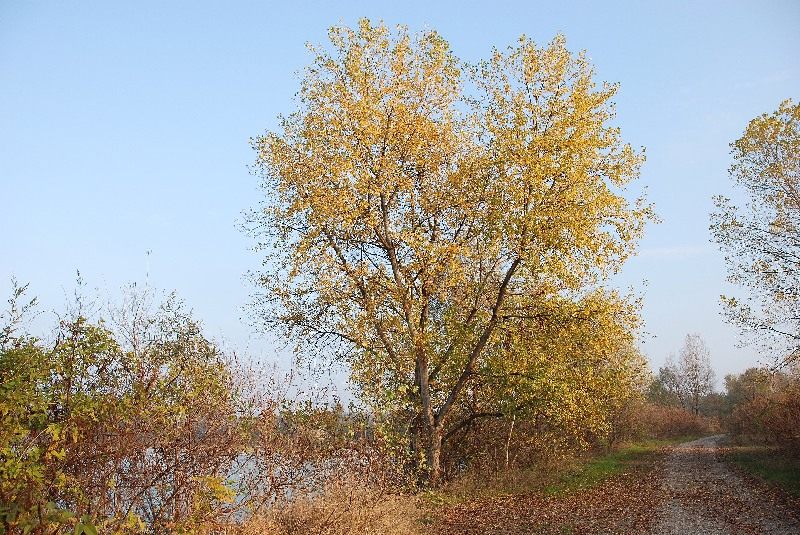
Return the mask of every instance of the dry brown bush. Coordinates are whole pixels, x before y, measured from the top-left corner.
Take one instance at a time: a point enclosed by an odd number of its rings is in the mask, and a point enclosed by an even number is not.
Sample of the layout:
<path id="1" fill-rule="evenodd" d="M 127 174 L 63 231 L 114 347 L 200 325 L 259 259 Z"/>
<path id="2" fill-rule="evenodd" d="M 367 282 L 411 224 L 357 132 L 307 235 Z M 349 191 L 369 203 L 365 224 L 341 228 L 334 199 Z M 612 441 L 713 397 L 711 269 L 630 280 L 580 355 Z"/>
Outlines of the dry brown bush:
<path id="1" fill-rule="evenodd" d="M 367 484 L 355 478 L 330 482 L 321 493 L 305 496 L 271 508 L 262 515 L 252 518 L 236 531 L 246 535 L 308 535 L 412 535 L 420 532 L 419 513 L 414 497 L 390 493 L 379 485 Z"/>
<path id="2" fill-rule="evenodd" d="M 665 439 L 705 435 L 720 432 L 720 426 L 716 419 L 693 414 L 679 407 L 667 406 L 649 403 L 643 403 L 634 413 L 631 418 L 631 438 L 648 438 Z"/>
<path id="3" fill-rule="evenodd" d="M 800 456 L 800 376 L 782 376 L 779 380 L 773 381 L 768 390 L 761 392 L 734 406 L 726 426 L 729 432 L 740 441 L 761 443 L 779 446 L 789 453 Z"/>

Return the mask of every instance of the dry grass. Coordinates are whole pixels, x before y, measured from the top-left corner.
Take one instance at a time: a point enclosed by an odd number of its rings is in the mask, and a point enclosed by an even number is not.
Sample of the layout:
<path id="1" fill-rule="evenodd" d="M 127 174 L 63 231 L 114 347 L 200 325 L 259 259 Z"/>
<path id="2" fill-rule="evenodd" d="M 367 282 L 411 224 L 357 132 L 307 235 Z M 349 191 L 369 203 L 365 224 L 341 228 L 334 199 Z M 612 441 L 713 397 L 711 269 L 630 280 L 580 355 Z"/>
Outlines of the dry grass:
<path id="1" fill-rule="evenodd" d="M 564 455 L 544 458 L 527 467 L 513 467 L 492 472 L 485 470 L 469 471 L 455 478 L 447 484 L 437 496 L 448 502 L 484 496 L 495 496 L 524 493 L 543 488 L 554 481 L 561 474 L 567 471 L 579 462 L 576 455 Z M 432 497 L 433 502 L 439 501 L 438 497 Z"/>
<path id="2" fill-rule="evenodd" d="M 330 484 L 320 495 L 304 497 L 272 509 L 264 515 L 250 520 L 239 532 L 245 535 L 413 535 L 422 532 L 421 515 L 414 497 L 388 493 L 380 488 L 367 486 L 355 480 Z"/>
<path id="3" fill-rule="evenodd" d="M 473 498 L 537 493 L 549 493 L 554 490 L 565 488 L 589 486 L 630 468 L 635 465 L 650 463 L 652 459 L 663 447 L 696 438 L 692 435 L 685 437 L 677 437 L 673 439 L 628 441 L 621 443 L 609 451 L 601 451 L 567 454 L 542 458 L 532 465 L 493 472 L 469 472 L 448 483 L 441 492 L 429 497 L 430 502 L 453 503 Z"/>

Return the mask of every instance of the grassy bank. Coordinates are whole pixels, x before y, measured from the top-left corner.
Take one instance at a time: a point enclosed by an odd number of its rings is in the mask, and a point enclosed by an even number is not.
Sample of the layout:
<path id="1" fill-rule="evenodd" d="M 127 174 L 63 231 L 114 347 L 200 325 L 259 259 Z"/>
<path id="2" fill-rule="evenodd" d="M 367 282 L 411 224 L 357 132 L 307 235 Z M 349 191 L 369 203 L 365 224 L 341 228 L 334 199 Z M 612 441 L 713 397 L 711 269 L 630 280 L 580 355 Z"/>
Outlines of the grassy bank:
<path id="1" fill-rule="evenodd" d="M 545 494 L 552 495 L 567 493 L 594 486 L 613 476 L 634 471 L 650 469 L 661 455 L 663 448 L 669 446 L 692 440 L 698 437 L 689 436 L 671 439 L 642 441 L 627 443 L 606 453 L 580 459 L 576 464 L 560 473 L 555 481 L 545 486 L 543 490 Z"/>
<path id="2" fill-rule="evenodd" d="M 779 487 L 796 497 L 800 498 L 800 458 L 793 457 L 774 447 L 758 446 L 735 446 L 728 449 L 725 455 L 727 460 L 747 473 Z"/>
<path id="3" fill-rule="evenodd" d="M 452 504 L 482 497 L 501 496 L 520 494 L 538 494 L 551 495 L 567 493 L 599 484 L 610 477 L 630 471 L 647 469 L 657 461 L 664 447 L 695 439 L 695 435 L 671 439 L 657 440 L 648 440 L 624 443 L 607 452 L 597 452 L 575 457 L 550 460 L 542 464 L 526 468 L 495 472 L 491 474 L 471 474 L 456 480 L 440 490 L 423 494 L 423 501 L 433 506 Z"/>

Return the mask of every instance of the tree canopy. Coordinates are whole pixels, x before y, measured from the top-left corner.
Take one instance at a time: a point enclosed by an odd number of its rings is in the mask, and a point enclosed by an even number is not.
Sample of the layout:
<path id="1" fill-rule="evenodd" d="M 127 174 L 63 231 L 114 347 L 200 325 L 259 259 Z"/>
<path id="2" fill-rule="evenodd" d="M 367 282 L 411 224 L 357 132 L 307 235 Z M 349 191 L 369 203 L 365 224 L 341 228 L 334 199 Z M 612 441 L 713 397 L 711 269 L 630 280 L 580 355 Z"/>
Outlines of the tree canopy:
<path id="1" fill-rule="evenodd" d="M 745 191 L 746 204 L 737 206 L 731 199 L 721 196 L 715 197 L 716 211 L 711 214 L 711 229 L 713 237 L 725 254 L 730 281 L 746 290 L 744 299 L 722 296 L 728 321 L 740 327 L 746 340 L 759 343 L 774 363 L 782 365 L 800 357 L 800 105 L 786 99 L 772 114 L 763 114 L 750 122 L 741 138 L 731 144 L 734 162 L 729 171 L 731 178 Z"/>
<path id="2" fill-rule="evenodd" d="M 586 354 L 608 367 L 627 339 L 612 340 L 610 332 L 632 332 L 637 321 L 634 304 L 600 286 L 632 253 L 652 210 L 643 199 L 630 200 L 623 195 L 624 187 L 637 177 L 644 156 L 622 140 L 619 129 L 612 125 L 614 84 L 595 84 L 593 69 L 583 54 L 571 55 L 561 35 L 543 48 L 524 36 L 507 50 L 493 50 L 488 59 L 472 66 L 459 62 L 442 36 L 431 30 L 412 37 L 403 26 L 394 30 L 362 20 L 357 28 L 335 27 L 330 30 L 331 49 L 312 47 L 314 58 L 301 83 L 296 111 L 283 118 L 281 128 L 253 140 L 266 198 L 249 220 L 266 258 L 259 282 L 264 289 L 256 305 L 265 324 L 297 341 L 305 350 L 317 348 L 351 365 L 363 390 L 396 394 L 414 409 L 413 431 L 424 445 L 426 466 L 432 482 L 438 478 L 442 440 L 471 414 L 455 410 L 482 392 L 481 376 L 529 377 L 537 351 L 548 362 L 563 354 L 574 360 Z M 548 322 L 559 324 L 557 338 L 544 342 Z"/>

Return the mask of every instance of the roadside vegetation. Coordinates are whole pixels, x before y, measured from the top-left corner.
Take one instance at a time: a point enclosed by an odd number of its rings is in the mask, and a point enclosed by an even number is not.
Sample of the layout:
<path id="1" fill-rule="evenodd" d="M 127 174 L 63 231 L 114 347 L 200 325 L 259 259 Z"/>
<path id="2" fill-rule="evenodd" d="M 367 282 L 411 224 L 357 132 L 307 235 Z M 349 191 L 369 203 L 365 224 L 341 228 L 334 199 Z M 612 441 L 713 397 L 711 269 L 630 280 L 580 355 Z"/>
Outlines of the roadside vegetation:
<path id="1" fill-rule="evenodd" d="M 800 497 L 800 436 L 797 431 L 800 427 L 800 378 L 796 363 L 784 371 L 776 371 L 765 368 L 751 368 L 738 375 L 726 377 L 728 411 L 723 420 L 725 428 L 730 434 L 731 442 L 726 453 L 726 459 L 748 473 Z"/>
<path id="2" fill-rule="evenodd" d="M 748 473 L 772 484 L 776 485 L 790 493 L 797 498 L 800 498 L 800 459 L 795 456 L 790 456 L 776 447 L 764 446 L 744 446 L 740 445 L 731 447 L 725 454 L 725 459 Z"/>
<path id="3" fill-rule="evenodd" d="M 204 336 L 201 327 L 174 296 L 153 304 L 149 294 L 131 289 L 118 307 L 96 312 L 79 300 L 63 315 L 48 338 L 37 338 L 26 328 L 36 301 L 26 298 L 25 287 L 16 287 L 0 329 L 0 533 L 59 533 L 66 529 L 78 533 L 209 532 L 235 526 L 244 529 L 244 519 L 271 518 L 280 525 L 284 503 L 302 501 L 338 485 L 363 500 L 397 487 L 392 466 L 383 463 L 380 439 L 367 440 L 368 427 L 365 415 L 285 398 L 280 380 L 247 368 Z M 358 481 L 358 486 L 345 486 L 345 481 Z"/>
<path id="4" fill-rule="evenodd" d="M 749 369 L 740 375 L 725 377 L 725 384 L 728 394 L 724 423 L 736 445 L 730 456 L 739 466 L 796 494 L 800 483 L 798 464 L 800 456 L 800 309 L 800 104 L 786 99 L 774 112 L 762 114 L 749 122 L 741 138 L 731 144 L 733 161 L 729 174 L 746 201 L 739 205 L 723 195 L 715 198 L 716 210 L 711 216 L 711 233 L 725 255 L 730 281 L 738 287 L 738 294 L 723 297 L 724 312 L 728 321 L 740 329 L 742 342 L 760 350 L 766 361 L 764 366 Z"/>
<path id="5" fill-rule="evenodd" d="M 254 322 L 294 345 L 298 361 L 345 365 L 358 398 L 347 408 L 331 398 L 292 398 L 290 384 L 218 345 L 175 295 L 156 301 L 151 292 L 130 286 L 116 305 L 98 308 L 78 297 L 48 330 L 34 332 L 29 321 L 38 308 L 26 285 L 15 285 L 0 324 L 0 533 L 102 533 L 403 534 L 456 525 L 471 503 L 521 493 L 561 511 L 622 510 L 626 500 L 647 501 L 641 481 L 657 473 L 664 447 L 691 438 L 727 431 L 735 442 L 729 458 L 741 466 L 796 491 L 800 436 L 800 391 L 796 339 L 784 343 L 774 366 L 725 377 L 725 393 L 716 392 L 708 348 L 699 334 L 688 334 L 679 352 L 654 374 L 638 349 L 641 301 L 610 288 L 609 280 L 635 251 L 647 223 L 656 219 L 649 203 L 626 188 L 638 178 L 644 154 L 623 140 L 613 121 L 616 84 L 598 83 L 586 54 L 570 52 L 562 35 L 541 47 L 526 37 L 472 65 L 461 62 L 435 31 L 412 34 L 363 19 L 356 28 L 332 27 L 329 47 L 316 48 L 298 94 L 298 109 L 284 118 L 279 129 L 252 140 L 265 198 L 248 216 L 247 228 L 265 259 L 252 306 Z M 743 306 L 733 298 L 725 299 L 729 316 L 746 329 L 769 333 L 769 340 L 796 329 L 797 317 L 780 317 L 800 296 L 793 278 L 797 258 L 766 248 L 749 259 L 761 269 L 752 286 L 764 307 Z M 736 174 L 746 187 L 766 172 L 750 153 L 777 136 L 797 137 L 798 108 L 787 101 L 774 116 L 764 116 L 735 146 Z M 772 235 L 797 231 L 797 173 L 789 170 L 768 200 L 777 203 L 766 226 Z M 743 246 L 734 237 L 740 223 L 736 208 L 721 198 L 713 229 L 731 258 L 761 240 L 754 233 Z M 557 518 L 518 528 L 561 533 L 575 526 Z M 648 521 L 646 507 L 623 528 L 635 533 Z M 732 276 L 740 282 L 750 271 L 739 265 Z M 800 244 L 793 234 L 779 243 Z"/>

